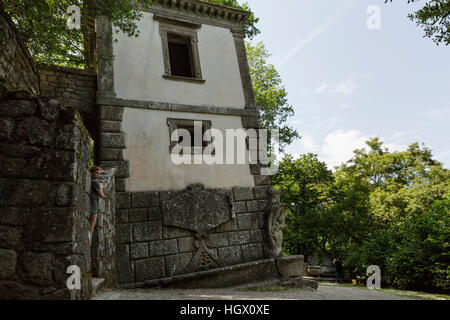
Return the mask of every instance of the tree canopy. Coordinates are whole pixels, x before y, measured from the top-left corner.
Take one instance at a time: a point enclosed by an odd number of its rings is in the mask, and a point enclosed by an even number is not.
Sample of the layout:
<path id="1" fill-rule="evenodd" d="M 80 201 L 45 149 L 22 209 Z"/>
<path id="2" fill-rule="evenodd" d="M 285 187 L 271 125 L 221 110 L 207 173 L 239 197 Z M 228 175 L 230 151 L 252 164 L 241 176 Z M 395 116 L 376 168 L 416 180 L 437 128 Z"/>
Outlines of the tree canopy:
<path id="1" fill-rule="evenodd" d="M 402 152 L 390 152 L 378 138 L 367 141 L 368 148 L 355 150 L 353 158 L 348 162 L 342 165 L 333 173 L 312 154 L 304 155 L 295 161 L 291 156 L 286 156 L 281 163 L 279 172 L 273 180 L 274 186 L 283 192 L 282 201 L 289 205 L 286 215 L 287 226 L 283 245 L 285 254 L 301 254 L 310 255 L 315 249 L 336 256 L 343 258 L 345 268 L 356 278 L 362 280 L 366 278 L 366 268 L 370 265 L 379 265 L 383 275 L 382 280 L 384 284 L 399 288 L 448 292 L 450 287 L 450 171 L 433 158 L 431 150 L 416 143 L 411 144 L 407 150 Z"/>
<path id="2" fill-rule="evenodd" d="M 412 14 L 407 16 L 425 31 L 425 36 L 430 38 L 438 45 L 443 42 L 446 46 L 450 44 L 450 0 L 430 0 L 425 4 L 423 8 Z M 408 0 L 408 3 L 414 2 L 418 2 L 418 0 Z M 385 0 L 385 3 L 393 1 L 391 0 Z"/>

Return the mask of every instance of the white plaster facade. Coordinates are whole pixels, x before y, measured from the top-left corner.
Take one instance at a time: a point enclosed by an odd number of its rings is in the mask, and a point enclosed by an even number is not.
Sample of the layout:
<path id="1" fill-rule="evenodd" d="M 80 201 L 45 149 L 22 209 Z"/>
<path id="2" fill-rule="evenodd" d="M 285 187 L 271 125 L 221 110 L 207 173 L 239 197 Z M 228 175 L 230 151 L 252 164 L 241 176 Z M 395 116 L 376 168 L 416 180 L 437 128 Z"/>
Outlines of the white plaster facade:
<path id="1" fill-rule="evenodd" d="M 163 78 L 164 72 L 164 65 L 162 44 L 159 29 L 159 22 L 153 19 L 153 13 L 143 12 L 143 17 L 138 23 L 139 37 L 129 37 L 123 34 L 115 35 L 118 41 L 113 43 L 114 61 L 114 81 L 117 98 L 129 100 L 135 100 L 203 106 L 225 107 L 239 109 L 245 109 L 244 95 L 234 39 L 230 29 L 204 24 L 197 30 L 198 40 L 198 47 L 203 78 L 206 82 L 201 84 L 176 81 Z"/>
<path id="2" fill-rule="evenodd" d="M 172 118 L 199 120 L 208 120 L 212 122 L 212 127 L 223 132 L 227 129 L 242 129 L 241 117 L 235 116 L 226 116 L 207 114 L 187 113 L 129 108 L 125 108 L 122 125 L 123 130 L 126 134 L 126 143 L 127 147 L 123 152 L 124 159 L 129 161 L 130 169 L 130 176 L 127 180 L 127 190 L 131 192 L 143 191 L 183 189 L 191 184 L 200 183 L 210 188 L 230 188 L 236 186 L 254 186 L 254 180 L 248 164 L 236 165 L 217 164 L 211 165 L 204 164 L 198 165 L 177 165 L 172 162 L 169 150 L 170 140 L 167 119 Z"/>

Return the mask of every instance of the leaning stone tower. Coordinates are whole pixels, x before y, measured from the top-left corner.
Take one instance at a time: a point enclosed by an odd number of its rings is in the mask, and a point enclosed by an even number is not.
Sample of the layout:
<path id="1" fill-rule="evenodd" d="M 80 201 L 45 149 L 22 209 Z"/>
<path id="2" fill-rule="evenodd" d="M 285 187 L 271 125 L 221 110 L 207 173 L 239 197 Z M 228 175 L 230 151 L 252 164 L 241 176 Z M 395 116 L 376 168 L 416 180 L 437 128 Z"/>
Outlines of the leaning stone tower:
<path id="1" fill-rule="evenodd" d="M 100 63 L 98 73 L 98 92 L 97 101 L 100 119 L 99 158 L 102 166 L 117 166 L 116 183 L 116 265 L 119 283 L 126 287 L 219 268 L 263 260 L 281 254 L 277 226 L 281 227 L 280 210 L 269 210 L 280 201 L 272 195 L 269 177 L 260 175 L 260 164 L 223 165 L 219 164 L 174 164 L 171 158 L 175 142 L 171 138 L 175 130 L 182 128 L 192 133 L 200 127 L 203 133 L 209 128 L 224 131 L 228 129 L 259 129 L 259 114 L 254 97 L 244 41 L 243 26 L 251 13 L 245 11 L 196 0 L 158 0 L 152 6 L 143 10 L 143 16 L 139 23 L 140 37 L 130 37 L 116 33 L 109 22 L 99 19 L 97 29 L 98 54 L 106 52 L 115 55 L 113 64 Z M 203 147 L 192 144 L 192 148 Z"/>

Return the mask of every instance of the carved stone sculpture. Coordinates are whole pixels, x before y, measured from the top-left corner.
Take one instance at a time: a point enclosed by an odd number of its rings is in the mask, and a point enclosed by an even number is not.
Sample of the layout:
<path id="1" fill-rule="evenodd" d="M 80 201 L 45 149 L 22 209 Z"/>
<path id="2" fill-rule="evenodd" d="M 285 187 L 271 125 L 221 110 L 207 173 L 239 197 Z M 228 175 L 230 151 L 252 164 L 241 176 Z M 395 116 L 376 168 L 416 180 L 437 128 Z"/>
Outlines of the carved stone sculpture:
<path id="1" fill-rule="evenodd" d="M 266 229 L 267 235 L 268 235 L 269 245 L 268 255 L 274 257 L 281 256 L 282 252 L 283 231 L 285 227 L 285 214 L 286 206 L 280 202 L 281 192 L 277 190 L 273 189 L 271 191 L 272 201 L 271 205 L 268 207 Z"/>
<path id="2" fill-rule="evenodd" d="M 178 194 L 172 195 L 170 199 L 163 203 L 163 225 L 181 228 L 193 231 L 195 238 L 194 244 L 197 250 L 192 259 L 185 268 L 184 273 L 202 271 L 223 266 L 222 262 L 208 247 L 209 236 L 208 233 L 219 226 L 235 218 L 235 212 L 232 200 L 230 195 L 213 190 L 208 190 L 202 185 L 196 184 L 187 187 L 185 190 L 177 192 Z"/>

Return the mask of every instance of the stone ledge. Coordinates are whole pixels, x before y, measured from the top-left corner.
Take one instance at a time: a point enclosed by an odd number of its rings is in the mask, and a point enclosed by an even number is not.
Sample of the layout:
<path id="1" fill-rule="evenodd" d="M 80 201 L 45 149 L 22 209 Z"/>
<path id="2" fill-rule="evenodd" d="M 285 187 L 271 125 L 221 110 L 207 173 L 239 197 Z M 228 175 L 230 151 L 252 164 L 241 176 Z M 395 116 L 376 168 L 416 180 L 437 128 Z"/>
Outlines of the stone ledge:
<path id="1" fill-rule="evenodd" d="M 286 264 L 303 256 L 295 256 L 293 257 L 282 257 L 263 260 L 215 269 L 199 272 L 152 280 L 145 281 L 145 284 L 141 281 L 137 283 L 118 285 L 123 289 L 130 289 L 144 287 L 157 287 L 187 289 L 208 288 L 220 288 L 252 283 L 259 282 L 272 279 L 279 280 L 287 279 L 287 277 L 280 277 L 280 273 L 277 267 L 277 260 L 281 260 Z M 299 270 L 300 273 L 294 273 L 294 276 L 302 282 L 301 276 L 302 270 Z"/>

